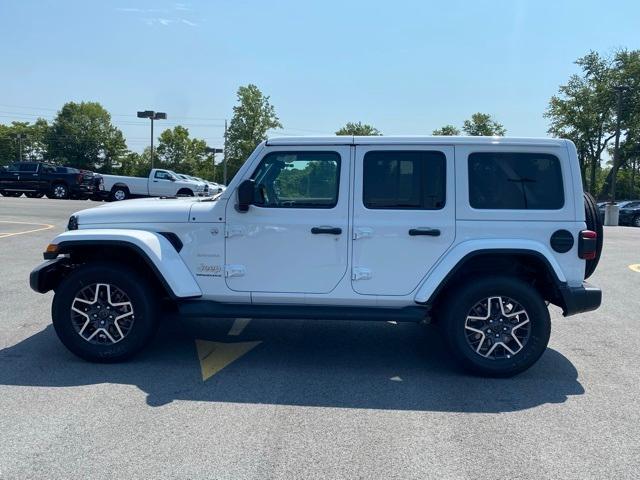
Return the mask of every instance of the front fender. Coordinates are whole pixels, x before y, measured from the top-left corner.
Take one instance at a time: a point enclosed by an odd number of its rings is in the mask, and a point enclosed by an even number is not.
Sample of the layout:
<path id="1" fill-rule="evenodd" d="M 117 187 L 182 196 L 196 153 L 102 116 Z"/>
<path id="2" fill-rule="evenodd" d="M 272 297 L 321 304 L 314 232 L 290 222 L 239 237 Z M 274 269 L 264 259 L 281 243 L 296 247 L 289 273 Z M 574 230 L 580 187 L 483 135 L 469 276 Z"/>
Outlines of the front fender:
<path id="1" fill-rule="evenodd" d="M 93 245 L 97 247 L 112 245 L 131 248 L 141 255 L 142 257 L 157 275 L 159 279 L 167 288 L 172 296 L 176 298 L 190 298 L 202 296 L 202 292 L 191 272 L 169 240 L 159 233 L 140 230 L 118 229 L 86 229 L 63 232 L 51 242 L 57 245 L 60 253 L 70 252 L 74 246 L 84 246 Z"/>
<path id="2" fill-rule="evenodd" d="M 441 260 L 427 275 L 418 289 L 413 300 L 418 303 L 427 303 L 448 275 L 456 269 L 457 265 L 467 258 L 472 255 L 488 253 L 519 254 L 532 254 L 544 260 L 554 273 L 558 283 L 566 283 L 566 278 L 560 266 L 551 251 L 542 243 L 529 240 L 512 239 L 506 240 L 498 239 L 467 240 L 455 246 L 443 256 Z"/>

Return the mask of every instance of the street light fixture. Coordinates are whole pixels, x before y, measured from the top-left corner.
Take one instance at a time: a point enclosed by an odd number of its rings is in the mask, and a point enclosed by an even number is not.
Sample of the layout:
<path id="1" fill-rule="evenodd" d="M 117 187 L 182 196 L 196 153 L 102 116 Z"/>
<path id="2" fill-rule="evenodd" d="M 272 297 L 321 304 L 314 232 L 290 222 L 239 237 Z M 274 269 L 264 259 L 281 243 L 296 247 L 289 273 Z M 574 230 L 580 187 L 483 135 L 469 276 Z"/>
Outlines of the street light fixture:
<path id="1" fill-rule="evenodd" d="M 151 168 L 154 169 L 154 133 L 154 120 L 162 120 L 167 119 L 167 114 L 164 112 L 157 112 L 150 110 L 143 111 L 137 111 L 137 118 L 149 118 L 151 121 Z"/>
<path id="2" fill-rule="evenodd" d="M 223 149 L 211 147 L 205 147 L 205 152 L 214 155 L 219 153 L 223 153 L 224 151 Z M 212 158 L 213 168 L 214 180 L 215 182 L 215 158 Z"/>

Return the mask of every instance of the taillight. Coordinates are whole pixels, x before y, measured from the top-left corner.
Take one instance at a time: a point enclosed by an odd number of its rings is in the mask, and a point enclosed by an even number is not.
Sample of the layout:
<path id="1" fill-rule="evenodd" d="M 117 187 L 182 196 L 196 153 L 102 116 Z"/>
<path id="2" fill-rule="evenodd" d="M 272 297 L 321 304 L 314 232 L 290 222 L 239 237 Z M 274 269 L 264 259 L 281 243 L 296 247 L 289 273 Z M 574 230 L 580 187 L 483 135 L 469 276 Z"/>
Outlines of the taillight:
<path id="1" fill-rule="evenodd" d="M 579 238 L 578 249 L 578 254 L 579 258 L 587 260 L 592 260 L 596 258 L 597 248 L 597 233 L 593 231 L 589 230 L 584 230 L 580 232 Z"/>
<path id="2" fill-rule="evenodd" d="M 77 175 L 77 183 L 82 183 L 83 179 L 83 174 L 81 173 Z"/>

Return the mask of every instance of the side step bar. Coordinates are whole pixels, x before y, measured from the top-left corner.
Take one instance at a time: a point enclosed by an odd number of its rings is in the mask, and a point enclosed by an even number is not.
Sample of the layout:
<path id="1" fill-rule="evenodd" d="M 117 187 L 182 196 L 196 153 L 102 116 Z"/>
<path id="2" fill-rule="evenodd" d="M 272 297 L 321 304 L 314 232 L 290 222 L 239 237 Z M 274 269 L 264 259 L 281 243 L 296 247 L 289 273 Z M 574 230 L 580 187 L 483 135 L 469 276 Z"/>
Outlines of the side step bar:
<path id="1" fill-rule="evenodd" d="M 185 300 L 178 303 L 179 314 L 186 317 L 195 317 L 230 318 L 237 317 L 275 319 L 311 319 L 344 320 L 385 321 L 418 322 L 428 321 L 429 307 L 415 306 L 399 308 L 377 307 L 344 307 L 313 305 L 251 304 L 233 304 L 202 300 Z"/>

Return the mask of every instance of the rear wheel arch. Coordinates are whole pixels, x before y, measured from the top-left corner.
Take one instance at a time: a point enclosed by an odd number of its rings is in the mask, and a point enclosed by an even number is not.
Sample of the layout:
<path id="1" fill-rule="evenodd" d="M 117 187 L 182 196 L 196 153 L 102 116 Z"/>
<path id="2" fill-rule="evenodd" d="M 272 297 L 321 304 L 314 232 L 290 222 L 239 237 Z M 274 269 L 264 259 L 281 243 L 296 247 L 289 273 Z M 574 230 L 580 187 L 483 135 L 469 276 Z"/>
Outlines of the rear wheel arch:
<path id="1" fill-rule="evenodd" d="M 544 300 L 563 307 L 563 301 L 560 289 L 565 283 L 559 279 L 550 262 L 542 253 L 532 250 L 522 250 L 492 249 L 474 251 L 464 256 L 450 271 L 431 295 L 427 302 L 435 311 L 439 308 L 450 293 L 455 292 L 457 286 L 470 279 L 495 275 L 516 277 L 532 285 L 538 292 Z"/>

